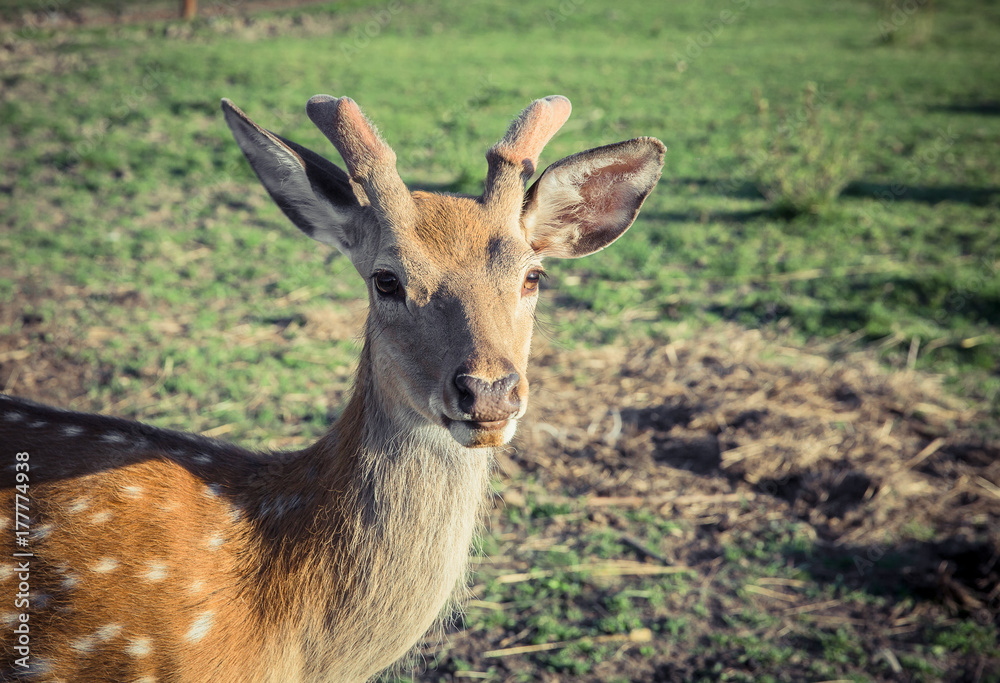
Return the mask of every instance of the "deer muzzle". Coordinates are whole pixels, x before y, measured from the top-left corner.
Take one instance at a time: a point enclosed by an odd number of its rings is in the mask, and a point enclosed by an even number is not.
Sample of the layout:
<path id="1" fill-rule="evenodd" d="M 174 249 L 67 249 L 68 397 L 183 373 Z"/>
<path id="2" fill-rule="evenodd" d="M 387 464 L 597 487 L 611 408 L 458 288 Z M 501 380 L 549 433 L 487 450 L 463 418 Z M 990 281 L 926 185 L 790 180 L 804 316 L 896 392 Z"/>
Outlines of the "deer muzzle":
<path id="1" fill-rule="evenodd" d="M 508 443 L 516 429 L 517 419 L 523 407 L 519 391 L 522 377 L 516 372 L 511 372 L 496 380 L 486 379 L 469 373 L 463 366 L 456 373 L 449 389 L 449 402 L 454 412 L 448 418 L 448 427 L 455 439 L 467 447 L 499 446 Z"/>

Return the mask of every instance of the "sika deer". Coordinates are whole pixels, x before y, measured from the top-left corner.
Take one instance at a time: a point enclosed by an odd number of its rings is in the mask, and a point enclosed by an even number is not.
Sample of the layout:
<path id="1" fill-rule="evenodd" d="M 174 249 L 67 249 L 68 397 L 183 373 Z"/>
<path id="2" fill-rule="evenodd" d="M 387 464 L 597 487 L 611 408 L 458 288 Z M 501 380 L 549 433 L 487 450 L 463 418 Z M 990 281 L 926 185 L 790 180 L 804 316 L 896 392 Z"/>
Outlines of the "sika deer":
<path id="1" fill-rule="evenodd" d="M 222 109 L 237 142 L 269 194 L 303 232 L 344 252 L 368 285 L 370 307 L 353 396 L 328 434 L 301 452 L 259 454 L 195 435 L 172 432 L 110 417 L 71 413 L 0 395 L 0 473 L 6 491 L 0 521 L 4 558 L 0 566 L 5 680 L 84 681 L 360 681 L 370 678 L 405 654 L 448 607 L 456 588 L 464 585 L 467 555 L 486 492 L 493 448 L 509 443 L 528 403 L 527 359 L 543 258 L 576 258 L 602 249 L 623 234 L 659 178 L 665 147 L 655 138 L 639 138 L 575 154 L 551 165 L 525 193 L 543 147 L 570 115 L 570 101 L 557 95 L 531 103 L 487 155 L 489 172 L 481 198 L 408 192 L 395 169 L 395 156 L 352 100 L 319 95 L 308 101 L 307 114 L 344 156 L 347 173 L 315 153 L 258 127 L 227 99 Z"/>

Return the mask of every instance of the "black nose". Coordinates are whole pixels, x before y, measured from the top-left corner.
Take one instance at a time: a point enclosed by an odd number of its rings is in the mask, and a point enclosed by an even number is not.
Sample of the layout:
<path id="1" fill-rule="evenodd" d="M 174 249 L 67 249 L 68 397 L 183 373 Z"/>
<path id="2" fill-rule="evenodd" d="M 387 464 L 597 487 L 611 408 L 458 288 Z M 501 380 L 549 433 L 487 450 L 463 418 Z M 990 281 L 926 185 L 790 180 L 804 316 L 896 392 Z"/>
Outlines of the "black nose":
<path id="1" fill-rule="evenodd" d="M 469 415 L 471 420 L 482 422 L 505 420 L 517 413 L 520 407 L 520 401 L 516 390 L 520 379 L 517 373 L 513 372 L 502 378 L 491 382 L 460 371 L 455 377 L 454 382 L 458 392 L 458 402 L 460 410 Z"/>

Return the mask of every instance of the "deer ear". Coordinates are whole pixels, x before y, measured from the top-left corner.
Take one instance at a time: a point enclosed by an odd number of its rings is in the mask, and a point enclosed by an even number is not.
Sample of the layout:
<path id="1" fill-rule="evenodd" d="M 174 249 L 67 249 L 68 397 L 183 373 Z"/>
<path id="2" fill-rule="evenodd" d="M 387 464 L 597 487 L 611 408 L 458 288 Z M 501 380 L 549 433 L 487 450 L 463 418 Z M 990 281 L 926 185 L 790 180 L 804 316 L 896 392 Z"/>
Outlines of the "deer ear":
<path id="1" fill-rule="evenodd" d="M 225 118 L 239 146 L 266 190 L 282 211 L 295 225 L 312 238 L 336 247 L 348 256 L 358 241 L 356 226 L 364 210 L 353 191 L 346 172 L 314 152 L 259 127 L 228 99 L 222 99 L 222 107 Z"/>
<path id="2" fill-rule="evenodd" d="M 666 148 L 658 139 L 645 137 L 593 149 L 567 157 L 549 166 L 527 192 L 521 218 L 526 235 L 534 250 L 542 257 L 575 258 L 596 252 L 612 243 L 628 229 L 635 219 L 642 204 L 660 177 Z"/>

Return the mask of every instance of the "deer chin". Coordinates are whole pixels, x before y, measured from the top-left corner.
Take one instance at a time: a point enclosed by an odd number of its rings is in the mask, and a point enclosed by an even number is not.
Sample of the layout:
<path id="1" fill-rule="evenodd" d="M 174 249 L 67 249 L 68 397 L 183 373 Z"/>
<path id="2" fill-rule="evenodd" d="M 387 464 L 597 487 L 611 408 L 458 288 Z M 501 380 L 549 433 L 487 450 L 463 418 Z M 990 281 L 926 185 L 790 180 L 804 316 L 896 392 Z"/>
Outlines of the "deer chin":
<path id="1" fill-rule="evenodd" d="M 447 426 L 453 438 L 461 445 L 468 448 L 499 447 L 509 443 L 517 429 L 518 418 L 513 417 L 505 420 L 486 422 L 447 420 Z"/>

